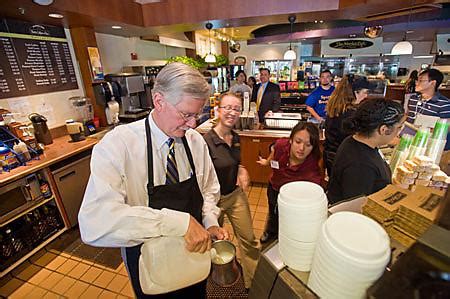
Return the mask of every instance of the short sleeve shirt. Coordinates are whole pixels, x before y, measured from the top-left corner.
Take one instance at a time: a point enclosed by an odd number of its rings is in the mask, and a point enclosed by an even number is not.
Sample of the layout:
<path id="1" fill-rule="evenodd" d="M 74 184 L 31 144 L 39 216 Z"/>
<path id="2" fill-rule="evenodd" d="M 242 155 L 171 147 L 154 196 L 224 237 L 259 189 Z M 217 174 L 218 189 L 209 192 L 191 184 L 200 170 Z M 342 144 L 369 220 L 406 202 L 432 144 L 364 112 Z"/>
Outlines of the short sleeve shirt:
<path id="1" fill-rule="evenodd" d="M 325 118 L 326 116 L 326 105 L 331 95 L 335 88 L 332 86 L 327 90 L 323 89 L 322 86 L 320 86 L 314 90 L 307 98 L 306 101 L 306 105 L 313 108 L 320 117 Z"/>
<path id="2" fill-rule="evenodd" d="M 210 156 L 212 160 L 220 185 L 221 195 L 226 195 L 232 192 L 236 189 L 237 175 L 240 162 L 240 140 L 239 135 L 232 131 L 233 136 L 232 139 L 231 147 L 222 139 L 218 135 L 213 128 L 203 136 L 208 146 Z"/>

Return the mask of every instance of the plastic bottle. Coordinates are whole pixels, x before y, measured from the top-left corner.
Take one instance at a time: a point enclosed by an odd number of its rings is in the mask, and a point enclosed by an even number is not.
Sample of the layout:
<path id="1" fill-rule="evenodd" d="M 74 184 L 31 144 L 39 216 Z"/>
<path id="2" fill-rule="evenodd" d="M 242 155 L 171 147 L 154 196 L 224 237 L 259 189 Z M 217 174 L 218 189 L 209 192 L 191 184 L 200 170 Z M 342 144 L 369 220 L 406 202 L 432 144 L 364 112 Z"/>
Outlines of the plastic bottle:
<path id="1" fill-rule="evenodd" d="M 28 150 L 27 146 L 24 142 L 20 141 L 18 143 L 14 145 L 13 150 L 19 155 L 21 155 L 21 161 L 24 162 L 31 160 L 31 156 Z"/>

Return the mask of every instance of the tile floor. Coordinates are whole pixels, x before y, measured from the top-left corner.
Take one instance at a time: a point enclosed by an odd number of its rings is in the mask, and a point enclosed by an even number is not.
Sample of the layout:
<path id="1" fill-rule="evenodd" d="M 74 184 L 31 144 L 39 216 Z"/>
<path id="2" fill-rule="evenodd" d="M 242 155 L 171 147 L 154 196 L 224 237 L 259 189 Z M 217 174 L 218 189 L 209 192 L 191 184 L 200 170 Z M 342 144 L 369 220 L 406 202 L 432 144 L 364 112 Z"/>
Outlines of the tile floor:
<path id="1" fill-rule="evenodd" d="M 133 297 L 133 292 L 123 263 L 118 263 L 118 266 L 106 266 L 97 259 L 85 259 L 74 253 L 76 251 L 59 248 L 52 243 L 44 249 L 40 251 L 0 280 L 0 297 L 9 298 L 90 298 L 128 298 Z M 248 195 L 255 234 L 258 239 L 263 232 L 267 211 L 267 185 L 254 183 L 250 188 Z M 228 222 L 223 225 L 232 233 L 232 228 Z"/>

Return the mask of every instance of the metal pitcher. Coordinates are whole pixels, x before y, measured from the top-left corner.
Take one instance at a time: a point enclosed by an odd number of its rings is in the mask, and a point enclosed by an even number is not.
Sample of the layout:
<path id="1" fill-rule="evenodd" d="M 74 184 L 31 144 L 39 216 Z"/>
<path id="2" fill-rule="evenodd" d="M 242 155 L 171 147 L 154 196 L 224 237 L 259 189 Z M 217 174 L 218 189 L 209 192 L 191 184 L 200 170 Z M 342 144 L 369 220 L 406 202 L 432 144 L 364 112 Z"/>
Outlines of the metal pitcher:
<path id="1" fill-rule="evenodd" d="M 239 279 L 241 274 L 240 269 L 237 263 L 236 258 L 236 248 L 232 242 L 225 240 L 217 240 L 212 244 L 212 248 L 215 252 L 212 256 L 212 264 L 211 277 L 213 281 L 217 284 L 222 287 L 227 287 L 231 286 L 236 283 Z"/>

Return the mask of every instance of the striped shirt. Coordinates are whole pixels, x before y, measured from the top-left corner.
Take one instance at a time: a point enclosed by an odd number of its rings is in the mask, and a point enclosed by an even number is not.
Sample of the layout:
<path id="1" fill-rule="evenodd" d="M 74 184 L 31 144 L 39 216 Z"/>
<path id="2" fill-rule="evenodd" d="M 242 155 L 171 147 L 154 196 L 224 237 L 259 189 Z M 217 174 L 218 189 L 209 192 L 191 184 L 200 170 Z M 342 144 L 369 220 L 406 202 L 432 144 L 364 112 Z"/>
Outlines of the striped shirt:
<path id="1" fill-rule="evenodd" d="M 430 100 L 426 101 L 422 101 L 420 97 L 410 97 L 408 104 L 408 116 L 407 120 L 409 123 L 414 124 L 417 114 L 421 114 L 430 116 L 434 116 L 445 119 L 450 117 L 450 100 L 444 96 L 437 92 Z"/>
<path id="2" fill-rule="evenodd" d="M 438 92 L 436 92 L 434 96 L 430 100 L 426 101 L 422 101 L 420 97 L 412 97 L 409 99 L 408 106 L 407 122 L 414 124 L 417 116 L 419 114 L 438 117 L 442 119 L 450 119 L 450 100 Z M 450 149 L 449 135 L 447 135 L 447 143 L 444 150 Z"/>

